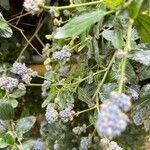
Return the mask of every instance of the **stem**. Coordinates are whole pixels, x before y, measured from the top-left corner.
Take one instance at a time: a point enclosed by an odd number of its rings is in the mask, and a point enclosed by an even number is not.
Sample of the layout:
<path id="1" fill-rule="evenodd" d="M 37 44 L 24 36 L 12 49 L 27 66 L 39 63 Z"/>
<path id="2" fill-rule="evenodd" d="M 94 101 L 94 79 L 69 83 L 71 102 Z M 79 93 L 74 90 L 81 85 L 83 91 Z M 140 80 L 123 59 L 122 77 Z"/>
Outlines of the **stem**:
<path id="1" fill-rule="evenodd" d="M 49 6 L 41 5 L 38 7 L 45 9 L 49 9 L 47 10 L 51 9 L 55 9 L 59 10 L 70 9 L 79 7 L 88 6 L 96 5 L 102 2 L 103 1 L 98 0 L 100 1 L 86 2 L 88 3 L 74 4 L 72 6 L 72 4 L 68 6 L 62 6 L 58 7 L 54 6 Z"/>
<path id="2" fill-rule="evenodd" d="M 96 105 L 92 107 L 78 112 L 77 111 L 76 116 L 77 116 L 82 113 L 87 112 L 96 108 Z"/>
<path id="3" fill-rule="evenodd" d="M 104 75 L 102 79 L 97 88 L 96 92 L 94 94 L 92 99 L 94 99 L 97 95 L 99 93 L 100 89 L 105 81 L 105 80 L 110 69 L 115 59 L 115 54 L 114 54 L 107 68 L 106 67 L 107 70 Z"/>
<path id="4" fill-rule="evenodd" d="M 30 42 L 31 44 L 31 42 L 37 34 L 43 25 L 43 24 L 45 20 L 44 19 L 41 24 L 40 21 L 41 23 L 41 18 L 38 25 L 38 26 L 36 30 L 32 36 L 28 41 L 28 42 L 22 50 L 19 55 L 16 61 L 20 61 L 19 60 L 24 53 L 29 44 Z M 40 56 L 41 56 L 41 55 L 40 54 Z"/>
<path id="5" fill-rule="evenodd" d="M 15 125 L 12 119 L 10 122 L 12 131 L 16 137 L 18 142 L 19 142 L 19 148 L 18 146 L 19 150 L 23 150 L 23 146 L 21 141 L 18 136 L 15 130 Z"/>
<path id="6" fill-rule="evenodd" d="M 130 19 L 129 22 L 129 24 L 127 30 L 127 36 L 126 45 L 124 49 L 124 50 L 126 53 L 124 57 L 121 62 L 121 72 L 119 84 L 118 93 L 121 93 L 123 90 L 124 83 L 125 73 L 126 67 L 128 56 L 128 54 L 131 49 L 131 37 L 132 27 L 134 20 Z"/>

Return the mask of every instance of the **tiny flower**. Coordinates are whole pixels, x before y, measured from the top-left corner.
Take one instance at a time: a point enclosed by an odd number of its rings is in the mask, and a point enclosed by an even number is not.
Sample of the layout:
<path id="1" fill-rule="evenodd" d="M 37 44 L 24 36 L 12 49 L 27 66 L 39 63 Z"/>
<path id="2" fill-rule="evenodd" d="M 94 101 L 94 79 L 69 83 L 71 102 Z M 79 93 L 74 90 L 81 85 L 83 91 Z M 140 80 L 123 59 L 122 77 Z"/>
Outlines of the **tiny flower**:
<path id="1" fill-rule="evenodd" d="M 26 89 L 25 84 L 21 83 L 18 84 L 18 89 L 22 90 L 23 91 L 27 90 Z"/>
<path id="2" fill-rule="evenodd" d="M 134 123 L 138 126 L 138 125 L 142 125 L 144 121 L 144 119 L 142 118 L 144 118 L 141 112 L 137 112 L 133 115 L 133 119 Z"/>
<path id="3" fill-rule="evenodd" d="M 39 5 L 44 3 L 44 0 L 25 0 L 23 4 L 24 7 L 26 11 L 31 13 L 33 15 L 40 13 L 41 9 L 40 10 Z"/>
<path id="4" fill-rule="evenodd" d="M 27 84 L 29 84 L 30 83 L 32 79 L 30 75 L 26 74 L 23 74 L 22 77 L 22 81 L 23 81 Z"/>
<path id="5" fill-rule="evenodd" d="M 103 147 L 107 146 L 109 144 L 110 140 L 106 138 L 104 138 L 100 140 L 100 146 Z"/>
<path id="6" fill-rule="evenodd" d="M 122 59 L 126 54 L 126 52 L 122 50 L 118 50 L 116 53 L 116 58 L 118 59 Z"/>
<path id="7" fill-rule="evenodd" d="M 49 124 L 51 124 L 57 121 L 58 119 L 58 112 L 54 109 L 54 105 L 51 103 L 49 104 L 48 104 L 45 115 L 45 117 Z"/>
<path id="8" fill-rule="evenodd" d="M 0 77 L 0 88 L 4 90 L 6 90 L 6 92 L 12 92 L 14 88 L 16 88 L 17 87 L 19 83 L 18 79 L 10 77 L 4 76 L 2 77 Z"/>
<path id="9" fill-rule="evenodd" d="M 50 81 L 46 80 L 45 79 L 42 85 L 42 90 L 48 90 L 49 89 L 51 84 Z"/>
<path id="10" fill-rule="evenodd" d="M 33 147 L 34 150 L 44 150 L 44 144 L 41 139 L 38 139 L 35 143 Z"/>
<path id="11" fill-rule="evenodd" d="M 20 75 L 26 74 L 28 71 L 28 69 L 24 63 L 23 64 L 21 63 L 15 62 L 12 67 L 10 71 L 15 74 Z"/>
<path id="12" fill-rule="evenodd" d="M 112 101 L 113 102 L 117 105 L 124 111 L 126 112 L 129 111 L 130 107 L 131 109 L 131 98 L 123 93 L 119 94 L 115 92 L 111 92 L 110 97 L 110 98 Z"/>
<path id="13" fill-rule="evenodd" d="M 56 142 L 58 141 L 55 141 L 55 143 L 53 147 L 53 150 L 59 150 L 60 145 Z"/>
<path id="14" fill-rule="evenodd" d="M 59 112 L 59 118 L 65 123 L 72 119 L 75 114 L 75 111 L 73 109 L 73 105 L 68 105 L 70 106 L 66 106 L 68 107 L 63 110 Z"/>
<path id="15" fill-rule="evenodd" d="M 68 67 L 66 66 L 62 66 L 59 70 L 59 72 L 61 76 L 66 76 L 68 72 Z"/>
<path id="16" fill-rule="evenodd" d="M 87 150 L 91 147 L 92 143 L 92 136 L 90 135 L 87 137 L 82 137 L 80 143 L 80 149 L 83 150 Z"/>
<path id="17" fill-rule="evenodd" d="M 62 50 L 54 52 L 53 54 L 53 58 L 57 61 L 61 63 L 65 63 L 63 62 L 72 55 L 71 54 L 69 51 L 68 46 L 64 46 L 62 49 Z"/>
<path id="18" fill-rule="evenodd" d="M 116 142 L 112 141 L 111 141 L 107 150 L 123 150 Z"/>

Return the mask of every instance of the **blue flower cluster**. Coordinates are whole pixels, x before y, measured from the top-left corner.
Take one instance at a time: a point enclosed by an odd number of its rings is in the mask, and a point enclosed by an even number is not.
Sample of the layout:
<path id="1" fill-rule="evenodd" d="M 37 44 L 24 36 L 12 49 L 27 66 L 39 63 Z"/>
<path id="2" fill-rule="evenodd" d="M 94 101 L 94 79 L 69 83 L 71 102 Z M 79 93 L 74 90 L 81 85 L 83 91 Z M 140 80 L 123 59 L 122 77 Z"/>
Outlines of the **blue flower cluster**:
<path id="1" fill-rule="evenodd" d="M 118 106 L 124 111 L 127 112 L 131 107 L 131 98 L 123 93 L 119 94 L 115 92 L 111 92 L 110 96 L 110 100 Z"/>
<path id="2" fill-rule="evenodd" d="M 88 137 L 82 137 L 80 143 L 80 148 L 78 149 L 83 150 L 87 150 L 91 147 L 92 143 L 92 135 L 91 137 L 90 133 Z"/>
<path id="3" fill-rule="evenodd" d="M 57 51 L 53 53 L 53 58 L 57 61 L 61 63 L 65 61 L 65 59 L 70 57 L 71 55 L 71 54 L 68 49 L 68 46 L 64 46 L 60 51 Z"/>
<path id="4" fill-rule="evenodd" d="M 124 94 L 118 94 L 114 92 L 110 94 L 110 101 L 106 101 L 102 104 L 100 109 L 100 113 L 98 116 L 97 122 L 96 124 L 96 128 L 99 134 L 109 138 L 114 138 L 112 137 L 119 136 L 126 128 L 127 124 L 129 120 L 128 116 L 124 113 L 124 112 L 128 111 L 131 107 L 131 105 L 130 98 Z"/>
<path id="5" fill-rule="evenodd" d="M 102 138 L 100 141 L 100 145 L 103 149 L 110 150 L 124 150 L 114 141 L 110 141 L 110 140 L 106 138 Z"/>

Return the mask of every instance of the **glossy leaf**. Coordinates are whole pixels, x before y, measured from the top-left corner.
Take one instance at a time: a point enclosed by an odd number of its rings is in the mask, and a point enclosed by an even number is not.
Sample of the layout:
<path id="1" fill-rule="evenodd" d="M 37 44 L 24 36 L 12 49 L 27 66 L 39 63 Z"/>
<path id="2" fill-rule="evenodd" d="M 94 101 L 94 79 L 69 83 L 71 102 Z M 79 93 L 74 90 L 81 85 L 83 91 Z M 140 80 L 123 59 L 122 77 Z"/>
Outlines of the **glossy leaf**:
<path id="1" fill-rule="evenodd" d="M 61 39 L 71 37 L 75 37 L 82 33 L 83 32 L 92 25 L 97 22 L 101 20 L 102 18 L 103 20 L 104 13 L 105 15 L 104 11 L 99 10 L 95 10 L 95 11 L 85 13 L 73 18 L 69 20 L 69 22 L 59 29 L 58 30 L 55 34 L 54 37 L 56 39 Z"/>

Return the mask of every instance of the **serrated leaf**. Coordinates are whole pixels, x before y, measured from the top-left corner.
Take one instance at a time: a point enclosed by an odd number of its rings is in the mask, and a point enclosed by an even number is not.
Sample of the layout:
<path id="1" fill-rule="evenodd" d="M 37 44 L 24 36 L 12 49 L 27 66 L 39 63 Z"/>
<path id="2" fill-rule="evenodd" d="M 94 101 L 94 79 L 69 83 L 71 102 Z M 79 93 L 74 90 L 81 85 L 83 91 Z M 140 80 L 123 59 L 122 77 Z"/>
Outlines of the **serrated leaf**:
<path id="1" fill-rule="evenodd" d="M 9 0 L 0 0 L 0 6 L 7 10 L 11 9 L 10 8 Z"/>
<path id="2" fill-rule="evenodd" d="M 12 106 L 12 105 L 7 102 L 3 101 L 5 100 L 0 100 L 0 119 L 3 120 L 9 120 L 13 118 L 14 116 L 14 110 Z"/>
<path id="3" fill-rule="evenodd" d="M 69 22 L 59 29 L 58 30 L 55 34 L 54 37 L 56 39 L 61 39 L 71 37 L 75 37 L 83 32 L 93 24 L 101 20 L 102 18 L 103 20 L 104 13 L 105 15 L 104 11 L 100 10 L 93 10 L 95 11 L 85 13 L 73 18 L 70 20 L 69 21 Z"/>
<path id="4" fill-rule="evenodd" d="M 146 79 L 150 78 L 150 66 L 147 66 L 143 65 L 139 67 L 138 70 L 139 74 L 139 78 L 141 81 Z"/>
<path id="5" fill-rule="evenodd" d="M 5 19 L 4 19 L 2 14 L 0 12 L 0 37 L 9 38 L 11 37 L 13 33 L 12 30 L 7 23 Z"/>
<path id="6" fill-rule="evenodd" d="M 145 65 L 150 66 L 150 51 L 148 50 L 135 50 L 131 51 L 131 53 L 129 54 L 129 58 L 136 61 Z"/>
<path id="7" fill-rule="evenodd" d="M 134 19 L 137 17 L 143 2 L 143 0 L 133 0 L 129 8 L 129 16 Z"/>
<path id="8" fill-rule="evenodd" d="M 25 117 L 18 120 L 16 125 L 16 129 L 19 133 L 23 134 L 29 131 L 33 126 L 36 121 L 36 117 L 32 116 L 28 116 L 30 117 Z"/>
<path id="9" fill-rule="evenodd" d="M 118 86 L 117 83 L 108 83 L 104 84 L 99 92 L 100 94 L 100 99 L 101 101 L 105 101 L 105 100 L 109 99 L 109 95 L 111 92 L 116 90 Z"/>
<path id="10" fill-rule="evenodd" d="M 143 14 L 139 15 L 138 15 L 137 19 L 135 21 L 135 27 L 136 27 L 138 32 L 139 32 L 140 35 L 142 40 L 145 42 L 150 43 L 150 29 L 149 31 L 150 27 L 150 16 L 146 15 L 141 15 Z"/>

